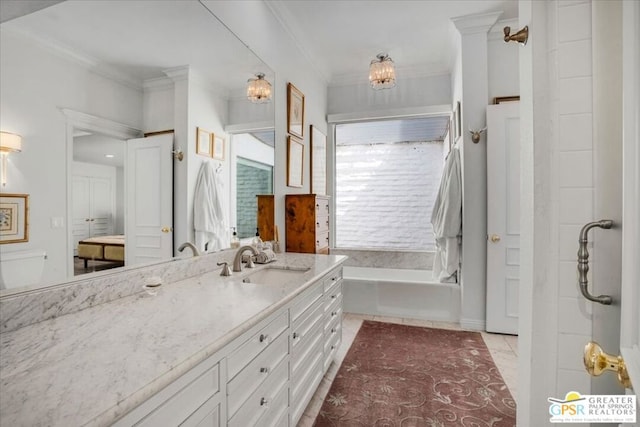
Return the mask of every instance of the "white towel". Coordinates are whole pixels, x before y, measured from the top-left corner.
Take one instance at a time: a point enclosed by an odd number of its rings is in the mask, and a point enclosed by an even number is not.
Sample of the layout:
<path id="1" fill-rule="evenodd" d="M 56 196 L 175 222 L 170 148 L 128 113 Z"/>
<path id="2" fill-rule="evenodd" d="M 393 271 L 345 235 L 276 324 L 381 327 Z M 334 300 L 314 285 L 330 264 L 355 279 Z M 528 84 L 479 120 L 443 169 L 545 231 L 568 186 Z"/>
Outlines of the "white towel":
<path id="1" fill-rule="evenodd" d="M 222 201 L 223 192 L 222 183 L 217 174 L 211 161 L 203 161 L 200 169 L 195 188 L 194 201 L 194 218 L 195 244 L 201 251 L 205 251 L 205 245 L 207 246 L 206 251 L 212 252 L 220 250 L 229 246 L 229 227 L 227 223 Z"/>
<path id="2" fill-rule="evenodd" d="M 436 242 L 436 251 L 433 268 L 433 275 L 443 282 L 456 282 L 460 261 L 460 253 L 458 239 L 462 232 L 462 188 L 460 155 L 458 147 L 454 145 L 448 155 L 445 164 L 438 194 L 435 201 L 431 218 Z"/>

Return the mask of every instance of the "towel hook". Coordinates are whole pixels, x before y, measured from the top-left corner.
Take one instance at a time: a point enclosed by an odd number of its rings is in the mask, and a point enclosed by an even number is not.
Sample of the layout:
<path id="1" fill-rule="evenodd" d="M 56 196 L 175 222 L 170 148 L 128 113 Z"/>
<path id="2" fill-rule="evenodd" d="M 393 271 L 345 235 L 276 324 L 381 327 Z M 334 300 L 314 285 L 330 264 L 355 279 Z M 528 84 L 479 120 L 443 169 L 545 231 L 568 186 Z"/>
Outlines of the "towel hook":
<path id="1" fill-rule="evenodd" d="M 486 131 L 487 127 L 485 125 L 485 127 L 479 130 L 473 131 L 475 130 L 469 129 L 469 131 L 472 136 L 471 138 L 473 143 L 477 143 L 476 144 L 480 141 L 481 135 L 482 133 Z"/>

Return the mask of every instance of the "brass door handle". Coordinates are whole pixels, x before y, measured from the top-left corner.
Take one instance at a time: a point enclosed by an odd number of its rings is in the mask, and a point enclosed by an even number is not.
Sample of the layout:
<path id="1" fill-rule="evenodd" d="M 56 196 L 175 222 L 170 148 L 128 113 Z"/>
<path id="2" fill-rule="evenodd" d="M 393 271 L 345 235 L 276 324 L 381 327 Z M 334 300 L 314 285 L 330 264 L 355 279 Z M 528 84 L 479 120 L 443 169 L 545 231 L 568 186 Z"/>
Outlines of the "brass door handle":
<path id="1" fill-rule="evenodd" d="M 501 237 L 500 236 L 496 234 L 492 234 L 489 239 L 491 242 L 496 243 L 500 241 L 501 239 Z"/>
<path id="2" fill-rule="evenodd" d="M 615 356 L 605 353 L 600 346 L 600 345 L 592 341 L 587 343 L 584 349 L 584 364 L 587 371 L 591 376 L 599 376 L 605 371 L 611 371 L 616 372 L 619 383 L 626 388 L 631 388 L 632 386 L 626 366 L 622 356 Z"/>
<path id="3" fill-rule="evenodd" d="M 168 233 L 172 231 L 172 227 L 166 227 L 166 226 L 161 229 L 161 231 L 164 233 Z"/>

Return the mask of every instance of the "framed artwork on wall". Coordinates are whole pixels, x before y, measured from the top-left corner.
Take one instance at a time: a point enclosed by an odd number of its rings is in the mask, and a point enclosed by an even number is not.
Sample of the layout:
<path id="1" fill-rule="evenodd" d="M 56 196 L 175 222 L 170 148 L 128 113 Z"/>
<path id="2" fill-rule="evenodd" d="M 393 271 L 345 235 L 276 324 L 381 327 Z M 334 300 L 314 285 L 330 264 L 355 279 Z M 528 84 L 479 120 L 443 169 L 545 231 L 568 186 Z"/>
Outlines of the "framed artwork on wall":
<path id="1" fill-rule="evenodd" d="M 208 157 L 212 157 L 212 133 L 201 128 L 197 126 L 196 139 L 196 153 Z"/>
<path id="2" fill-rule="evenodd" d="M 302 141 L 292 136 L 287 137 L 288 142 L 287 147 L 287 186 L 294 187 L 303 187 L 303 171 L 304 149 L 304 145 Z"/>
<path id="3" fill-rule="evenodd" d="M 304 109 L 305 99 L 304 94 L 295 87 L 292 83 L 288 83 L 287 92 L 287 129 L 289 134 L 296 136 L 299 138 L 303 138 L 304 124 Z"/>
<path id="4" fill-rule="evenodd" d="M 326 135 L 321 132 L 317 127 L 310 125 L 310 148 L 311 154 L 310 163 L 311 193 L 322 195 L 326 195 L 327 191 L 327 182 L 326 178 L 327 164 L 326 158 L 327 156 L 327 146 Z"/>
<path id="5" fill-rule="evenodd" d="M 28 217 L 29 211 L 28 202 L 29 194 L 11 194 L 7 193 L 0 196 L 0 244 L 28 242 Z"/>
<path id="6" fill-rule="evenodd" d="M 225 140 L 222 136 L 213 135 L 212 150 L 212 158 L 219 160 L 224 160 L 225 152 Z"/>

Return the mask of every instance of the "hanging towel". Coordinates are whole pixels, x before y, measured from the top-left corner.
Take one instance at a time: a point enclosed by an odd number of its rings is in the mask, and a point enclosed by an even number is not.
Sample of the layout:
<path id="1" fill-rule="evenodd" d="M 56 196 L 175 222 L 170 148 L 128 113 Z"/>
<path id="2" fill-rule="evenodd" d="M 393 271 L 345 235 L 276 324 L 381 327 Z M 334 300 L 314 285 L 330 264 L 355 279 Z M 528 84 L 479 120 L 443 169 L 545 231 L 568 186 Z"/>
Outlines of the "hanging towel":
<path id="1" fill-rule="evenodd" d="M 460 250 L 458 240 L 462 233 L 462 187 L 460 154 L 458 147 L 453 146 L 446 159 L 439 190 L 435 201 L 431 219 L 435 237 L 436 251 L 433 268 L 433 275 L 441 282 L 456 282 L 460 261 Z"/>
<path id="2" fill-rule="evenodd" d="M 211 161 L 204 161 L 201 166 L 196 182 L 194 200 L 194 216 L 195 244 L 201 250 L 210 252 L 220 250 L 229 246 L 229 238 L 228 234 L 229 228 L 226 223 L 225 215 L 222 202 L 223 189 L 222 184 Z"/>

